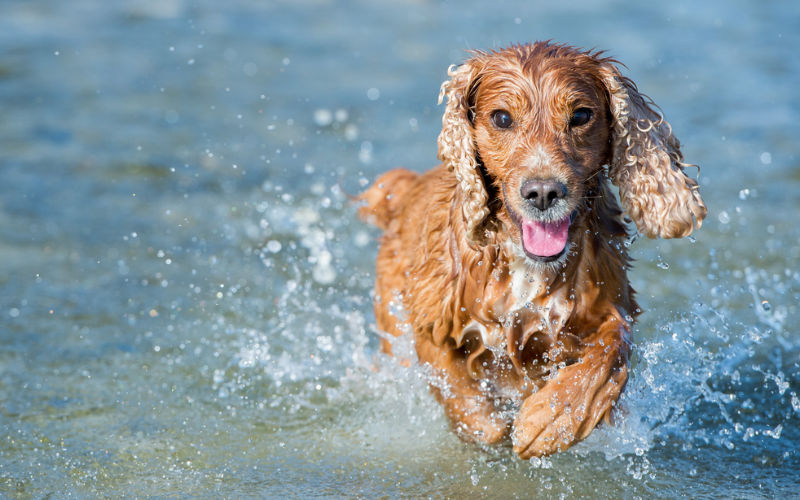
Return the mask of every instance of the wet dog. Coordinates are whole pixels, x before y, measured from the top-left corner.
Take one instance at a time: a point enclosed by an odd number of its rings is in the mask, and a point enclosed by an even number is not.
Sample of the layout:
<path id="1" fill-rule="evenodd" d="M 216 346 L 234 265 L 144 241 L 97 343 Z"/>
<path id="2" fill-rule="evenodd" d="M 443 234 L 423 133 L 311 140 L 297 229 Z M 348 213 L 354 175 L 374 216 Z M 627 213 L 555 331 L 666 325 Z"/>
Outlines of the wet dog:
<path id="1" fill-rule="evenodd" d="M 564 450 L 585 437 L 611 412 L 627 381 L 631 325 L 639 310 L 627 277 L 629 262 L 625 244 L 629 236 L 622 208 L 641 233 L 650 237 L 681 238 L 700 225 L 707 212 L 695 180 L 685 174 L 679 143 L 668 124 L 631 80 L 621 75 L 615 60 L 567 46 L 541 42 L 489 52 L 476 52 L 465 64 L 449 70 L 450 79 L 442 85 L 440 99 L 448 100 L 438 141 L 440 165 L 421 175 L 401 168 L 386 173 L 362 195 L 361 215 L 384 230 L 377 259 L 375 309 L 378 328 L 395 336 L 411 329 L 419 361 L 434 369 L 432 390 L 462 437 L 490 444 L 511 435 L 514 449 L 523 459 Z M 622 209 L 613 192 L 612 183 L 618 187 Z M 391 352 L 391 343 L 383 339 L 383 350 Z M 392 313 L 402 308 L 403 318 Z"/>

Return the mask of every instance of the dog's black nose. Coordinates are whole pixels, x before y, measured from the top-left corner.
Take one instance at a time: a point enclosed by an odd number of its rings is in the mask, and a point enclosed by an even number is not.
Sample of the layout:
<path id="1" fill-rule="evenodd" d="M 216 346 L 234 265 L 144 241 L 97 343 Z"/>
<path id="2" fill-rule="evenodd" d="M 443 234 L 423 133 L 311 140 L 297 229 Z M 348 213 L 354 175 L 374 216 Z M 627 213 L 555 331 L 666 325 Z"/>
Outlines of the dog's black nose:
<path id="1" fill-rule="evenodd" d="M 555 204 L 559 199 L 563 199 L 567 193 L 567 187 L 562 183 L 553 179 L 546 180 L 529 180 L 523 183 L 520 192 L 523 199 L 527 200 L 534 206 L 540 210 L 546 210 Z"/>

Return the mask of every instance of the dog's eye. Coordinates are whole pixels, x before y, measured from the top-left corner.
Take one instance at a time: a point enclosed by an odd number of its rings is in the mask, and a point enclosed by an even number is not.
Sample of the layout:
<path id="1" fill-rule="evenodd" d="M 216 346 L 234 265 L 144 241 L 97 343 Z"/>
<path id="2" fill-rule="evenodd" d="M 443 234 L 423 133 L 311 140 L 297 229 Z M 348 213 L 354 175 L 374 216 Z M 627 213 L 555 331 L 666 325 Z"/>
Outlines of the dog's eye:
<path id="1" fill-rule="evenodd" d="M 497 110 L 492 113 L 491 118 L 492 123 L 498 128 L 502 129 L 506 129 L 512 126 L 513 121 L 510 114 L 508 112 L 501 110 Z"/>
<path id="2" fill-rule="evenodd" d="M 575 127 L 583 125 L 589 122 L 593 114 L 591 109 L 586 108 L 579 108 L 574 111 L 570 119 L 569 126 L 571 127 Z"/>

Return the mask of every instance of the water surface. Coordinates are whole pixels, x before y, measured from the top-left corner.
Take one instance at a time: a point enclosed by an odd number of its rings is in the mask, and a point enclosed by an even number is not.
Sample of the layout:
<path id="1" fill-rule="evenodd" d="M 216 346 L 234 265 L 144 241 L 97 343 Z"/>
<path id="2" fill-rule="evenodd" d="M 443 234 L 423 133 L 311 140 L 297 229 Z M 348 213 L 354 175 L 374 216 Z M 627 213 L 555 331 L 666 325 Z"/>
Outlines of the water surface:
<path id="1" fill-rule="evenodd" d="M 792 497 L 800 490 L 800 343 L 798 339 L 800 165 L 798 161 L 800 12 L 792 2 L 577 2 L 357 2 L 300 1 L 282 2 L 181 0 L 125 2 L 7 0 L 0 5 L 0 494 L 11 497 L 164 496 L 444 496 L 642 498 Z M 358 221 L 346 195 L 398 164 L 421 171 L 434 165 L 441 111 L 435 100 L 448 65 L 463 60 L 466 50 L 548 38 L 606 50 L 627 65 L 627 74 L 665 110 L 690 162 L 697 163 L 710 217 L 692 241 L 635 241 L 632 278 L 645 313 L 636 327 L 633 368 L 617 426 L 599 429 L 575 449 L 545 460 L 519 461 L 505 446 L 483 449 L 455 438 L 418 369 L 401 367 L 379 355 L 371 303 L 377 231 Z"/>

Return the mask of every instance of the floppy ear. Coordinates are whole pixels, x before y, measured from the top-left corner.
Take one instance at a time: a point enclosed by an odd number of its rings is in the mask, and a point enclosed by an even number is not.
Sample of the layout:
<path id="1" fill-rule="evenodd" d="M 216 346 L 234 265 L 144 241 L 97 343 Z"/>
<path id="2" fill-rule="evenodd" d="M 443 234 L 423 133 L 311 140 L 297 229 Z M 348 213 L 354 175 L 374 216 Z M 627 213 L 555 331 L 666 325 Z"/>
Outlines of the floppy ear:
<path id="1" fill-rule="evenodd" d="M 447 71 L 451 79 L 442 83 L 438 101 L 440 105 L 446 96 L 447 102 L 442 121 L 443 125 L 438 140 L 438 156 L 447 168 L 453 171 L 458 181 L 462 196 L 461 209 L 466 222 L 467 236 L 474 244 L 484 240 L 483 234 L 477 234 L 482 222 L 490 213 L 487 206 L 488 196 L 478 165 L 473 134 L 473 126 L 470 115 L 469 95 L 477 77 L 477 72 L 470 62 L 458 67 L 450 66 Z"/>
<path id="2" fill-rule="evenodd" d="M 706 207 L 699 193 L 698 181 L 685 175 L 684 168 L 692 165 L 684 163 L 679 141 L 672 133 L 671 127 L 654 108 L 655 104 L 647 97 L 639 93 L 636 86 L 630 79 L 623 77 L 611 62 L 605 61 L 601 66 L 601 74 L 610 97 L 610 107 L 613 118 L 612 131 L 612 158 L 609 170 L 610 178 L 619 188 L 622 204 L 640 232 L 651 238 L 659 237 L 668 238 L 689 236 L 695 226 L 699 229 L 707 213 Z"/>

